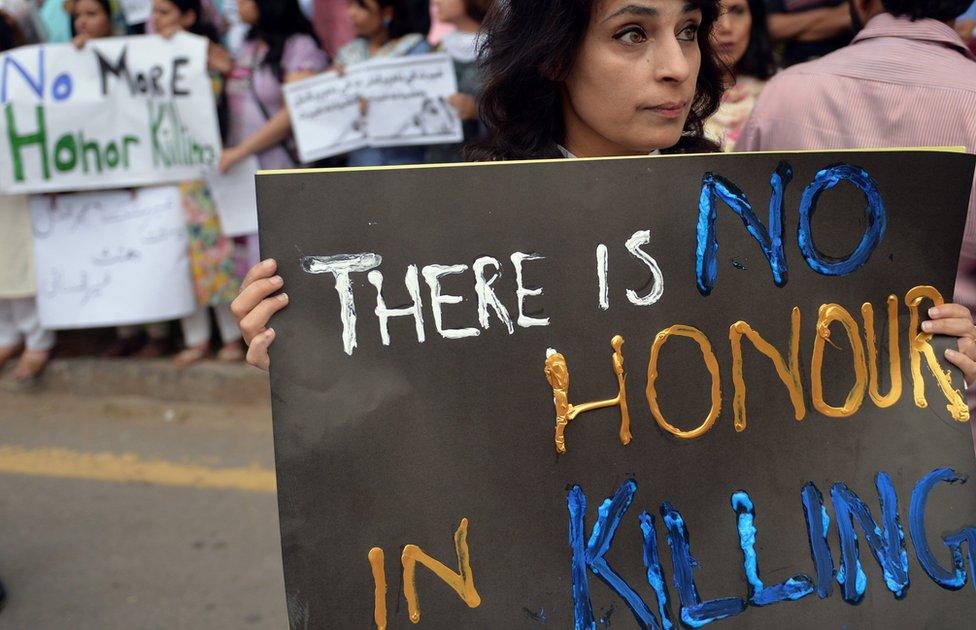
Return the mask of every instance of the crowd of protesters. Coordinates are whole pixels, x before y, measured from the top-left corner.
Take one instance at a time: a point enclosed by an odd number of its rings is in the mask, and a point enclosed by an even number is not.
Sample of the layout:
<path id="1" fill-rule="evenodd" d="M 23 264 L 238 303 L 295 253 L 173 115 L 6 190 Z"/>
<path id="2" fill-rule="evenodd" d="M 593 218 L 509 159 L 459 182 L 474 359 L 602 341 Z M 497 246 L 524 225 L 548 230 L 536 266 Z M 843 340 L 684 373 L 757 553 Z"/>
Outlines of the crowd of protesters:
<path id="1" fill-rule="evenodd" d="M 0 50 L 38 42 L 72 43 L 80 48 L 93 39 L 126 34 L 191 32 L 209 38 L 208 68 L 212 75 L 224 142 L 220 168 L 225 171 L 253 155 L 264 169 L 301 168 L 282 85 L 377 58 L 444 52 L 453 59 L 460 91 L 449 100 L 463 122 L 464 144 L 362 149 L 330 160 L 330 166 L 365 166 L 489 159 L 557 158 L 600 153 L 599 142 L 613 136 L 614 108 L 627 109 L 626 78 L 599 66 L 599 52 L 586 53 L 590 35 L 571 32 L 577 4 L 592 12 L 604 3 L 525 0 L 152 0 L 151 18 L 144 24 L 126 24 L 114 0 L 0 0 Z M 695 28 L 706 27 L 694 98 L 676 143 L 650 139 L 642 144 L 668 152 L 960 146 L 976 152 L 976 5 L 967 0 L 724 0 L 695 3 L 705 18 L 675 34 L 678 42 L 698 42 Z M 258 348 L 256 364 L 264 364 L 272 334 L 263 327 L 281 299 L 254 320 L 244 322 L 277 287 L 271 285 L 230 307 L 243 285 L 274 276 L 273 264 L 258 266 L 257 237 L 224 237 L 213 201 L 204 181 L 180 183 L 198 310 L 181 322 L 183 346 L 172 359 L 185 367 L 215 354 L 222 361 L 241 361 L 246 356 L 241 334 Z M 0 366 L 17 359 L 9 379 L 28 383 L 41 374 L 55 347 L 55 334 L 40 327 L 34 301 L 26 211 L 7 211 L 25 200 L 0 196 Z M 159 357 L 175 352 L 168 321 L 119 329 L 107 356 Z M 976 304 L 976 230 L 972 203 L 955 300 L 971 308 Z M 648 35 L 637 27 L 611 34 L 616 45 L 633 46 Z M 683 82 L 681 66 L 663 68 L 660 82 Z M 592 115 L 606 119 L 607 133 L 591 122 Z M 566 33 L 560 33 L 553 16 L 565 19 Z"/>

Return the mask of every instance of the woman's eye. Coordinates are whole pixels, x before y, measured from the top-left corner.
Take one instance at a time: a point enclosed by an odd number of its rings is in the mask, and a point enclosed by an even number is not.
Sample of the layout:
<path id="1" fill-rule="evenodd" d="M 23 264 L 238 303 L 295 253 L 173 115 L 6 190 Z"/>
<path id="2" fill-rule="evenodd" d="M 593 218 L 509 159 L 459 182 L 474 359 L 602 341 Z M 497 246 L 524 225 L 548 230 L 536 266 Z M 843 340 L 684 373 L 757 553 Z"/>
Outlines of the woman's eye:
<path id="1" fill-rule="evenodd" d="M 686 27 L 679 32 L 677 38 L 680 41 L 687 41 L 691 42 L 696 40 L 698 29 L 699 31 L 699 25 L 695 24 L 691 24 Z"/>
<path id="2" fill-rule="evenodd" d="M 647 40 L 645 33 L 641 29 L 632 28 L 616 35 L 615 38 L 624 43 L 624 44 L 633 45 L 641 44 Z"/>

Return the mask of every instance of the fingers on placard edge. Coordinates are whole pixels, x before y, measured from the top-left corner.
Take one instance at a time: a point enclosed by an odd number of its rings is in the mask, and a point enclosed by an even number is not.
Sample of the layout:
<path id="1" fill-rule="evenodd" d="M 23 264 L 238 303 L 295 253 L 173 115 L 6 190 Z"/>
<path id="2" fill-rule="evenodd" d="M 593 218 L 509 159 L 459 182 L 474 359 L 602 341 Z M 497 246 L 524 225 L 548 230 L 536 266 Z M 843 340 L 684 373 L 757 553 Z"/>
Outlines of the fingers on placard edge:
<path id="1" fill-rule="evenodd" d="M 246 274 L 242 284 L 242 290 L 258 279 L 269 277 L 275 273 L 277 269 L 277 262 L 273 259 L 266 259 L 253 266 Z"/>
<path id="2" fill-rule="evenodd" d="M 252 311 L 260 307 L 263 300 L 267 299 L 284 285 L 280 282 L 275 282 L 271 279 L 266 278 L 256 281 L 242 290 L 234 301 L 236 305 L 236 312 L 240 312 L 239 319 L 243 320 Z"/>
<path id="3" fill-rule="evenodd" d="M 967 384 L 971 385 L 976 382 L 976 361 L 964 354 L 955 350 L 947 349 L 945 353 L 946 359 L 951 363 L 960 369 L 963 373 Z"/>
<path id="4" fill-rule="evenodd" d="M 249 364 L 263 370 L 268 370 L 270 365 L 270 358 L 268 353 L 268 349 L 275 336 L 274 329 L 269 329 L 254 338 L 248 350 L 246 359 Z"/>
<path id="5" fill-rule="evenodd" d="M 957 349 L 971 358 L 976 359 L 976 340 L 969 336 L 957 337 Z"/>
<path id="6" fill-rule="evenodd" d="M 923 330 L 929 333 L 946 335 L 958 337 L 970 337 L 976 330 L 971 322 L 961 318 L 950 318 L 946 319 L 929 320 L 924 323 Z"/>
<path id="7" fill-rule="evenodd" d="M 273 315 L 288 304 L 287 294 L 280 294 L 282 295 L 264 299 L 246 315 L 240 322 L 240 327 L 246 338 L 249 335 L 251 339 L 262 333 Z"/>
<path id="8" fill-rule="evenodd" d="M 952 303 L 947 303 L 931 309 L 929 311 L 930 317 L 933 310 L 937 312 L 939 319 L 957 318 L 968 319 L 971 321 L 972 315 L 970 311 L 967 307 L 960 304 Z"/>

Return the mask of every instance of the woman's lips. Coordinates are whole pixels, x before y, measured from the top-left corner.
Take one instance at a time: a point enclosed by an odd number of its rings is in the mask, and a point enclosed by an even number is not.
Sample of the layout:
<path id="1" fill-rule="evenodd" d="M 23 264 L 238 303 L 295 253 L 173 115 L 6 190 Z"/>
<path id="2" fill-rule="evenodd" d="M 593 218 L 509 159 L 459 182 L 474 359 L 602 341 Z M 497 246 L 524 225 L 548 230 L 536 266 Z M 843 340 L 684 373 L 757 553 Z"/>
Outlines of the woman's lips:
<path id="1" fill-rule="evenodd" d="M 647 107 L 645 109 L 666 118 L 677 118 L 683 115 L 688 105 L 688 101 L 682 101 L 680 102 L 669 102 Z"/>

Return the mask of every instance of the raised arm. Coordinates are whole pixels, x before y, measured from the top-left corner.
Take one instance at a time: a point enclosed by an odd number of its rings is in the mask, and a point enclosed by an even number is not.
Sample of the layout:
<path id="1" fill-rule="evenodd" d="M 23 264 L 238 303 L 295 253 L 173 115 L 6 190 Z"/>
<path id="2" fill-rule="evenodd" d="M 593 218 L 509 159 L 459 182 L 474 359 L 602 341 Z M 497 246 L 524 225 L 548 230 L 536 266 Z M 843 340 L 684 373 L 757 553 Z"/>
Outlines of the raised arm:
<path id="1" fill-rule="evenodd" d="M 771 37 L 776 41 L 784 41 L 793 40 L 802 42 L 817 41 L 839 36 L 850 30 L 852 26 L 851 18 L 847 3 L 834 7 L 818 9 L 796 13 L 776 13 L 768 16 L 768 27 Z"/>

